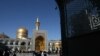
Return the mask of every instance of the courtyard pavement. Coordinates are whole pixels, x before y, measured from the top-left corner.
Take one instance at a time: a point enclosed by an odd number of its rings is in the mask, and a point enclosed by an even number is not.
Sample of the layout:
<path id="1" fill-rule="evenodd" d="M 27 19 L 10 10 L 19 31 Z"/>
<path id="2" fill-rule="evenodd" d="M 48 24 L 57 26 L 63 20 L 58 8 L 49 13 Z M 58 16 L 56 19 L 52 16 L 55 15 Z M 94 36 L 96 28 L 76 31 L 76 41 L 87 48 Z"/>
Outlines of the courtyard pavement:
<path id="1" fill-rule="evenodd" d="M 33 54 L 31 53 L 17 53 L 16 56 L 33 56 Z M 46 55 L 49 56 L 61 56 L 57 54 L 53 54 L 55 55 Z M 34 54 L 34 56 L 35 56 L 35 55 Z"/>
<path id="2" fill-rule="evenodd" d="M 61 56 L 59 55 L 47 55 L 50 56 Z"/>

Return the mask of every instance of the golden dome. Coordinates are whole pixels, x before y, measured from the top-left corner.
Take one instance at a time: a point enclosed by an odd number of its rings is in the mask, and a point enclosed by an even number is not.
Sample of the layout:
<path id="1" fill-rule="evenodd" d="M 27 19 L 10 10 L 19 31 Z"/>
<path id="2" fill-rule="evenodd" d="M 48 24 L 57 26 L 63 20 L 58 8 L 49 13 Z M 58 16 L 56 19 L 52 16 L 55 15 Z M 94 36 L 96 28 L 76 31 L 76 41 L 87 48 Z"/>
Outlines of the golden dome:
<path id="1" fill-rule="evenodd" d="M 28 36 L 28 30 L 26 28 L 22 27 L 18 29 L 17 32 L 17 38 L 22 39 L 26 39 Z"/>
<path id="2" fill-rule="evenodd" d="M 19 32 L 28 32 L 26 28 L 20 28 L 16 31 Z"/>

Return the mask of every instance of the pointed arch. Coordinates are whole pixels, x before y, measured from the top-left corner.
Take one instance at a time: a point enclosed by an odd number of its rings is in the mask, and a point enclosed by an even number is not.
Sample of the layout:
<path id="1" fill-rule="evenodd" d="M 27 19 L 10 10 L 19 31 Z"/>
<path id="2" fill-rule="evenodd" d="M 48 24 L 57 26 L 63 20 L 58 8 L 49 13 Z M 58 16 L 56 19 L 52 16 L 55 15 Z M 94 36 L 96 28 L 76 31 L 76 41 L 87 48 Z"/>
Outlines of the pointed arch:
<path id="1" fill-rule="evenodd" d="M 38 36 L 37 38 L 36 36 L 35 43 L 35 50 L 37 51 L 41 51 L 45 50 L 45 38 L 42 36 Z"/>

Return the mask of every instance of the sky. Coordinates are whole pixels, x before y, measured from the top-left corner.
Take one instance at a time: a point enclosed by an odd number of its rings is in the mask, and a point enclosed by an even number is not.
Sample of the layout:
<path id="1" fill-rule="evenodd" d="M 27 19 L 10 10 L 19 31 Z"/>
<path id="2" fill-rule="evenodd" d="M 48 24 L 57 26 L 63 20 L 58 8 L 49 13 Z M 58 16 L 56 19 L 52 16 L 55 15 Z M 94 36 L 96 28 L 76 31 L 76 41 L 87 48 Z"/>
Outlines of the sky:
<path id="1" fill-rule="evenodd" d="M 33 35 L 33 31 L 35 28 L 35 22 L 37 17 L 38 17 L 41 24 L 40 26 L 40 30 L 46 30 L 47 32 L 47 36 L 49 40 L 57 40 L 61 38 L 60 25 L 60 21 L 59 10 L 57 9 L 58 10 L 54 9 L 57 7 L 56 1 L 55 3 L 55 0 L 0 0 L 0 33 L 4 33 L 3 32 L 7 35 L 11 37 L 9 38 L 14 38 L 16 37 L 16 33 L 17 29 L 21 27 L 25 27 L 28 31 L 28 36 L 31 38 Z"/>

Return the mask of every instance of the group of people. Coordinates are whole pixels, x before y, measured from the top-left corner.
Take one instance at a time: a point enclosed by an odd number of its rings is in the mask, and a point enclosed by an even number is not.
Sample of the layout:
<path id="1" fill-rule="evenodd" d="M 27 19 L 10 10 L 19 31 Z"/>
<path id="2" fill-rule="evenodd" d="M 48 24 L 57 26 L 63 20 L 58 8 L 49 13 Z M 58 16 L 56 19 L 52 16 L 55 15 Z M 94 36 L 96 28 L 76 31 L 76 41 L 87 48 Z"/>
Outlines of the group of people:
<path id="1" fill-rule="evenodd" d="M 47 52 L 45 51 L 42 51 L 38 52 L 34 52 L 33 56 L 47 56 Z"/>
<path id="2" fill-rule="evenodd" d="M 16 56 L 16 53 L 12 52 L 5 50 L 7 51 L 1 51 L 0 49 L 0 56 Z"/>
<path id="3" fill-rule="evenodd" d="M 4 51 L 0 51 L 0 56 L 17 56 L 17 53 L 16 52 Z M 47 52 L 45 51 L 35 52 L 34 50 L 33 55 L 34 56 L 47 56 Z"/>

